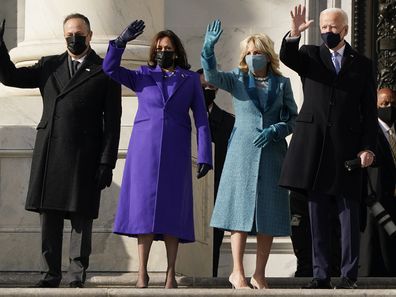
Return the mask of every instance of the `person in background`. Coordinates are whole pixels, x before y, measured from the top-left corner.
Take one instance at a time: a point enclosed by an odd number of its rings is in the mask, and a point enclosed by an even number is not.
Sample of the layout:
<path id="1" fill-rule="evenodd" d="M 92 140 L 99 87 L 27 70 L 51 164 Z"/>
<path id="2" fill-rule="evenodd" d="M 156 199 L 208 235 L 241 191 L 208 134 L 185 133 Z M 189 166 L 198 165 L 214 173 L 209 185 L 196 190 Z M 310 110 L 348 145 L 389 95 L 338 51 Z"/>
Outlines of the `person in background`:
<path id="1" fill-rule="evenodd" d="M 91 249 L 92 226 L 93 220 L 98 217 L 101 190 L 112 183 L 112 174 L 117 158 L 120 130 L 121 104 L 121 87 L 102 72 L 102 60 L 89 45 L 93 35 L 88 18 L 81 14 L 76 13 L 67 16 L 63 23 L 66 51 L 59 55 L 44 57 L 32 66 L 16 68 L 11 60 L 3 40 L 5 20 L 0 28 L 0 80 L 4 85 L 22 88 L 39 88 L 43 101 L 43 113 L 37 128 L 37 134 L 33 153 L 29 186 L 25 209 L 39 213 L 41 225 L 42 278 L 34 287 L 47 288 L 59 287 L 62 277 L 62 247 L 64 219 L 70 219 L 71 223 L 68 276 L 70 287 L 84 287 Z"/>
<path id="2" fill-rule="evenodd" d="M 222 109 L 214 102 L 218 89 L 218 88 L 212 85 L 205 80 L 203 70 L 202 68 L 196 71 L 200 74 L 200 79 L 204 94 L 207 109 L 212 141 L 215 145 L 214 162 L 214 196 L 216 201 L 217 193 L 227 151 L 229 137 L 230 137 L 235 121 L 235 117 L 233 114 L 229 113 Z M 213 233 L 213 277 L 217 277 L 221 245 L 224 235 L 224 230 L 218 228 L 214 228 Z"/>
<path id="3" fill-rule="evenodd" d="M 138 99 L 138 108 L 135 118 L 126 160 L 119 201 L 114 226 L 114 233 L 138 238 L 139 269 L 136 287 L 143 288 L 148 286 L 149 279 L 147 266 L 150 250 L 153 240 L 163 240 L 166 246 L 168 267 L 166 273 L 165 288 L 176 288 L 175 266 L 179 242 L 183 243 L 194 242 L 194 227 L 192 185 L 191 123 L 189 111 L 192 110 L 196 127 L 198 152 L 197 165 L 197 178 L 203 178 L 212 167 L 211 140 L 205 104 L 198 73 L 190 71 L 186 53 L 178 36 L 170 30 L 161 31 L 154 36 L 150 48 L 147 66 L 142 66 L 132 71 L 120 66 L 121 60 L 126 44 L 142 34 L 145 26 L 143 21 L 138 20 L 131 23 L 116 39 L 111 41 L 103 65 L 104 72 L 113 79 L 134 91 Z"/>
<path id="4" fill-rule="evenodd" d="M 292 133 L 297 112 L 297 107 L 294 100 L 289 79 L 282 76 L 279 70 L 279 60 L 272 41 L 266 34 L 250 35 L 242 41 L 238 68 L 228 72 L 217 71 L 214 47 L 222 33 L 220 20 L 216 20 L 208 25 L 201 55 L 202 66 L 204 70 L 205 78 L 209 83 L 228 92 L 232 95 L 236 119 L 230 139 L 210 226 L 231 231 L 231 243 L 233 262 L 233 270 L 229 278 L 230 283 L 237 289 L 248 288 L 243 265 L 243 257 L 248 233 L 253 232 L 257 239 L 256 267 L 250 282 L 253 287 L 261 289 L 268 288 L 265 276 L 265 269 L 274 236 L 290 236 L 290 221 L 288 192 L 277 185 L 281 167 L 287 148 L 286 136 Z"/>
<path id="5" fill-rule="evenodd" d="M 396 139 L 395 132 L 396 110 L 396 96 L 395 91 L 389 88 L 383 88 L 378 90 L 377 95 L 378 121 L 378 133 L 376 153 L 375 167 L 368 167 L 368 174 L 377 195 L 378 200 L 390 216 L 394 223 L 396 220 Z M 390 237 L 384 229 L 374 217 L 369 208 L 367 211 L 367 221 L 366 228 L 361 237 L 359 276 L 370 277 L 396 277 L 396 239 Z"/>
<path id="6" fill-rule="evenodd" d="M 368 167 L 373 163 L 377 130 L 377 120 L 375 102 L 375 84 L 371 61 L 353 50 L 344 39 L 348 32 L 348 16 L 342 9 L 330 8 L 320 12 L 320 29 L 323 42 L 322 46 L 304 45 L 299 49 L 300 34 L 307 29 L 313 21 L 306 21 L 305 8 L 299 5 L 291 13 L 291 31 L 287 33 L 283 40 L 280 53 L 280 59 L 287 66 L 298 73 L 302 81 L 304 98 L 303 104 L 296 120 L 296 127 L 283 165 L 279 184 L 288 189 L 298 191 L 307 195 L 312 239 L 313 265 L 313 280 L 303 288 L 314 289 L 333 289 L 330 278 L 330 222 L 328 214 L 332 203 L 337 204 L 341 235 L 341 279 L 335 288 L 352 289 L 357 287 L 360 224 L 359 220 L 363 183 L 362 170 L 347 171 L 344 162 L 357 159 L 363 167 Z"/>

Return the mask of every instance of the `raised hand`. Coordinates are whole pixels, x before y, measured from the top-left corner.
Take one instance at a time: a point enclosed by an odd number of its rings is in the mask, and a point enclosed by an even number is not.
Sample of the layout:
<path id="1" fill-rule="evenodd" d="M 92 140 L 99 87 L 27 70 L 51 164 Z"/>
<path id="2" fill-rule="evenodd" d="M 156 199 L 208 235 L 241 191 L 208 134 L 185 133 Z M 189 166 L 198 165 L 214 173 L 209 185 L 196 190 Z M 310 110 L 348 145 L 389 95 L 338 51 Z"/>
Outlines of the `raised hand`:
<path id="1" fill-rule="evenodd" d="M 115 45 L 120 48 L 124 48 L 128 42 L 133 40 L 137 38 L 138 36 L 142 34 L 145 27 L 144 21 L 142 20 L 136 20 L 133 22 L 125 28 L 121 34 L 115 39 Z"/>
<path id="2" fill-rule="evenodd" d="M 300 5 L 294 7 L 294 14 L 292 10 L 290 13 L 292 18 L 291 27 L 291 34 L 290 32 L 291 37 L 298 36 L 310 26 L 313 21 L 313 20 L 306 21 L 306 8 L 300 4 Z"/>
<path id="3" fill-rule="evenodd" d="M 2 44 L 3 40 L 4 33 L 5 29 L 5 24 L 6 20 L 4 19 L 0 28 L 0 45 Z"/>
<path id="4" fill-rule="evenodd" d="M 207 26 L 207 28 L 204 41 L 203 50 L 204 53 L 207 57 L 212 55 L 214 51 L 214 46 L 218 41 L 223 31 L 221 27 L 221 21 L 219 20 L 215 20 Z"/>

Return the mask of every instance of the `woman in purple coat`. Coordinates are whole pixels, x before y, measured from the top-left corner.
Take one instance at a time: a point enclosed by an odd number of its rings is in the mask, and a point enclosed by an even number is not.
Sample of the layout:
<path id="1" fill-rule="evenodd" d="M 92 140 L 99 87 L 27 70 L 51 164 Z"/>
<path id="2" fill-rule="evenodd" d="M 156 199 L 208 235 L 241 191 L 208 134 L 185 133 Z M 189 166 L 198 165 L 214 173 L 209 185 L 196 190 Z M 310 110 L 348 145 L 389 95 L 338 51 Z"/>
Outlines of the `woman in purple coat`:
<path id="1" fill-rule="evenodd" d="M 150 50 L 148 66 L 142 66 L 135 70 L 130 70 L 120 66 L 121 58 L 127 43 L 143 33 L 144 21 L 134 21 L 115 40 L 111 41 L 103 65 L 104 72 L 116 81 L 132 89 L 137 95 L 139 104 L 129 145 L 114 228 L 116 234 L 138 237 L 139 269 L 136 287 L 147 287 L 149 279 L 147 272 L 147 265 L 150 248 L 153 240 L 164 240 L 167 252 L 168 265 L 165 284 L 166 289 L 177 287 L 175 276 L 175 264 L 179 242 L 185 243 L 194 241 L 194 233 L 192 189 L 191 144 L 191 122 L 188 110 L 192 109 L 197 133 L 198 155 L 198 178 L 202 177 L 212 168 L 211 142 L 207 116 L 199 75 L 189 70 L 186 54 L 180 39 L 170 30 L 160 31 L 153 39 Z"/>

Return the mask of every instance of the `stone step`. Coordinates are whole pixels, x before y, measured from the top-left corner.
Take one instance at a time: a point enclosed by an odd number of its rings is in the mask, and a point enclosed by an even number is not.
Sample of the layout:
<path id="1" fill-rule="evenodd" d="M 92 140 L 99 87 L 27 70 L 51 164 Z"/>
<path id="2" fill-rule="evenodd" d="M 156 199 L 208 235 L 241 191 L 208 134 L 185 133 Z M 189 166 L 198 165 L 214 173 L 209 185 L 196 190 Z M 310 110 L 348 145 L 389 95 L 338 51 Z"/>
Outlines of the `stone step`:
<path id="1" fill-rule="evenodd" d="M 308 282 L 311 278 L 268 278 L 267 281 L 271 289 L 263 290 L 232 290 L 227 278 L 211 278 L 178 276 L 177 280 L 180 288 L 169 290 L 163 289 L 165 275 L 162 273 L 150 273 L 150 288 L 146 289 L 139 289 L 133 288 L 137 277 L 137 273 L 88 273 L 85 289 L 69 289 L 67 282 L 62 282 L 61 287 L 56 289 L 46 289 L 26 288 L 37 282 L 40 278 L 40 274 L 36 273 L 10 272 L 0 272 L 0 296 L 84 296 L 88 297 L 135 296 L 157 297 L 162 296 L 197 296 L 207 297 L 216 296 L 316 296 L 322 297 L 333 296 L 360 296 L 364 297 L 375 296 L 396 296 L 396 278 L 360 278 L 358 283 L 359 285 L 359 290 L 308 290 L 300 289 L 300 287 Z M 337 283 L 338 279 L 334 277 L 333 282 Z"/>
<path id="2" fill-rule="evenodd" d="M 352 290 L 314 290 L 292 289 L 278 289 L 256 290 L 244 290 L 196 288 L 162 289 L 107 288 L 94 288 L 72 289 L 68 288 L 46 289 L 12 288 L 2 288 L 0 291 L 0 296 L 15 297 L 38 297 L 73 297 L 77 296 L 92 297 L 163 297 L 195 297 L 250 296 L 285 297 L 307 296 L 326 297 L 338 297 L 342 296 L 353 297 L 381 297 L 396 296 L 396 290 L 384 289 L 378 289 L 366 290 L 362 289 Z"/>

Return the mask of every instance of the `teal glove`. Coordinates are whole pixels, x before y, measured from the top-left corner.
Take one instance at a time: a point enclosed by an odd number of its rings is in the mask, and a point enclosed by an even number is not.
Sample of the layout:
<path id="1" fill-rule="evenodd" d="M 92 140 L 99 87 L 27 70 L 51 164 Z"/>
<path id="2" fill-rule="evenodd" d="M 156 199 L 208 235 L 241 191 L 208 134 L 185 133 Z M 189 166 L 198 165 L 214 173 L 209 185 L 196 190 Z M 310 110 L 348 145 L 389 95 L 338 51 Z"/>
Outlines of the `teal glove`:
<path id="1" fill-rule="evenodd" d="M 272 126 L 268 127 L 270 128 L 266 128 L 262 130 L 257 128 L 256 128 L 259 133 L 260 131 L 260 133 L 255 139 L 253 142 L 254 145 L 259 148 L 263 148 L 264 147 L 275 139 L 277 135 L 277 133 L 274 127 Z"/>
<path id="2" fill-rule="evenodd" d="M 213 55 L 214 53 L 214 47 L 215 45 L 218 41 L 223 31 L 221 28 L 221 21 L 219 20 L 215 20 L 207 26 L 203 47 L 203 56 L 205 57 L 209 57 Z"/>

